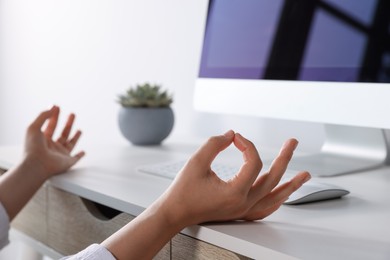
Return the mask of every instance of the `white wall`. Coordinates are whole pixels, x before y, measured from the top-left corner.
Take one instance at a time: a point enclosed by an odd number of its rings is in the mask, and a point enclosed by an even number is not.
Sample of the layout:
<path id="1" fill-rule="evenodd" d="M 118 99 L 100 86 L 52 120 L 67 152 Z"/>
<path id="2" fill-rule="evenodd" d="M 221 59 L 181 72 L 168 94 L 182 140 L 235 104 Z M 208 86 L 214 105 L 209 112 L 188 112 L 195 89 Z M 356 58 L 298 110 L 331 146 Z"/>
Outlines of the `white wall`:
<path id="1" fill-rule="evenodd" d="M 0 0 L 0 144 L 20 144 L 23 140 L 25 127 L 41 110 L 55 104 L 60 105 L 66 114 L 72 111 L 76 112 L 78 116 L 77 126 L 85 132 L 81 143 L 122 143 L 126 142 L 119 133 L 117 125 L 117 113 L 119 106 L 115 101 L 117 96 L 130 86 L 140 82 L 160 83 L 174 93 L 175 100 L 173 107 L 176 117 L 176 122 L 174 130 L 170 137 L 187 136 L 191 138 L 205 137 L 232 129 L 238 130 L 256 142 L 278 145 L 286 138 L 294 136 L 300 139 L 302 148 L 317 149 L 321 143 L 323 133 L 320 125 L 232 116 L 211 115 L 192 111 L 192 91 L 197 73 L 207 4 L 206 0 L 187 1 L 179 0 L 144 0 L 140 1 L 120 0 L 68 0 L 64 1 L 42 0 Z"/>
<path id="2" fill-rule="evenodd" d="M 55 104 L 61 105 L 65 114 L 74 111 L 78 116 L 77 126 L 85 132 L 80 144 L 85 143 L 124 143 L 128 142 L 120 135 L 117 125 L 117 114 L 119 106 L 115 101 L 117 96 L 130 86 L 140 82 L 160 83 L 174 93 L 175 100 L 173 106 L 177 118 L 174 130 L 170 137 L 206 138 L 210 135 L 221 133 L 229 129 L 238 130 L 256 142 L 271 145 L 278 145 L 285 139 L 293 135 L 301 140 L 301 148 L 317 149 L 322 141 L 322 128 L 318 125 L 232 116 L 210 115 L 192 111 L 192 93 L 198 67 L 202 36 L 207 4 L 206 0 L 187 1 L 181 0 L 62 0 L 0 0 L 0 145 L 22 143 L 26 125 L 43 109 Z"/>

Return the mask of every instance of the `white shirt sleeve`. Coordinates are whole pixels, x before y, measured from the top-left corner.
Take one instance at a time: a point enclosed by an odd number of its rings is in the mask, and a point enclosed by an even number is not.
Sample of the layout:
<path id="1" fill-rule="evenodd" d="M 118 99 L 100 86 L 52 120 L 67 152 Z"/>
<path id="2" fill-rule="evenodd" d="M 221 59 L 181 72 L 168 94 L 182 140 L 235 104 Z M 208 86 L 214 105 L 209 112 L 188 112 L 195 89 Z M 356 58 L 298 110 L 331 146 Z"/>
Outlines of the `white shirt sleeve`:
<path id="1" fill-rule="evenodd" d="M 116 260 L 114 256 L 104 247 L 99 244 L 93 244 L 78 253 L 74 255 L 62 258 L 62 260 L 106 260 Z M 10 228 L 9 217 L 4 207 L 0 201 L 0 249 L 4 248 L 9 242 L 9 236 L 8 238 Z"/>
<path id="2" fill-rule="evenodd" d="M 62 258 L 61 260 L 111 260 L 116 260 L 114 256 L 104 247 L 99 244 L 92 244 L 85 249 L 74 255 Z"/>
<path id="3" fill-rule="evenodd" d="M 116 260 L 114 256 L 104 247 L 99 244 L 92 244 L 85 249 L 74 255 L 62 258 L 62 259 L 73 260 Z M 4 248 L 9 242 L 9 231 L 10 227 L 9 216 L 1 202 L 0 203 L 0 249 Z"/>
<path id="4" fill-rule="evenodd" d="M 1 202 L 0 203 L 0 249 L 4 248 L 9 242 L 9 240 L 8 236 L 10 227 L 9 218 L 8 214 L 5 209 Z"/>

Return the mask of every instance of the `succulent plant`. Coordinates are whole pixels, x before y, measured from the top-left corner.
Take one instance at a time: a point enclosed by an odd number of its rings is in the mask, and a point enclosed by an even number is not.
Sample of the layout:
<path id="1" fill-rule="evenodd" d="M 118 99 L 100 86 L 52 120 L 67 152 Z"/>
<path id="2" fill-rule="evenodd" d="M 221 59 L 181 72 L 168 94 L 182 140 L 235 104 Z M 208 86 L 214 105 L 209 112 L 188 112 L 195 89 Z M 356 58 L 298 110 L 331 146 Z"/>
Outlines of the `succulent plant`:
<path id="1" fill-rule="evenodd" d="M 127 91 L 125 95 L 119 95 L 119 99 L 118 101 L 122 106 L 127 107 L 169 107 L 173 100 L 172 95 L 168 94 L 168 92 L 162 90 L 160 85 L 152 85 L 148 83 L 139 84 L 134 87 L 130 87 Z"/>

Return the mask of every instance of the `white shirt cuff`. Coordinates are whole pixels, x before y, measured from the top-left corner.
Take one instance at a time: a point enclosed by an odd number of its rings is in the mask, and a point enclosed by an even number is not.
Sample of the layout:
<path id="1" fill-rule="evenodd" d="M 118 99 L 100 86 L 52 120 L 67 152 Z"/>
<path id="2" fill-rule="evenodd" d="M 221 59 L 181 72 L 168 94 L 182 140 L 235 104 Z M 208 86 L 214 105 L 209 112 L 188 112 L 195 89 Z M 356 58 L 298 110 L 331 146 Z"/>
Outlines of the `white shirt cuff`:
<path id="1" fill-rule="evenodd" d="M 0 249 L 1 249 L 6 246 L 9 242 L 9 240 L 8 236 L 10 227 L 9 218 L 8 214 L 5 209 L 1 202 L 0 203 Z"/>
<path id="2" fill-rule="evenodd" d="M 61 259 L 63 260 L 67 259 L 68 260 L 116 260 L 115 258 L 106 248 L 99 244 L 92 244 L 85 249 L 74 255 L 63 258 Z"/>

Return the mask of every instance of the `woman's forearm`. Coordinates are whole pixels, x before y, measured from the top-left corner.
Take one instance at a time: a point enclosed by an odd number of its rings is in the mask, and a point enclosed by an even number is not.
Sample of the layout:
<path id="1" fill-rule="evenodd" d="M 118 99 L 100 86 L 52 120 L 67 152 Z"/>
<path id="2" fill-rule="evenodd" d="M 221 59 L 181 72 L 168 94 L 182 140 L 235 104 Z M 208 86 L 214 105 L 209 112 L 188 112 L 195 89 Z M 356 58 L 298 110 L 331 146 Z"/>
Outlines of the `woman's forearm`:
<path id="1" fill-rule="evenodd" d="M 27 160 L 23 160 L 22 162 L 15 167 L 9 170 L 0 177 L 0 199 L 9 216 L 11 221 L 27 203 L 35 193 L 39 189 L 46 179 L 38 172 L 42 171 L 35 166 L 31 165 Z"/>
<path id="2" fill-rule="evenodd" d="M 152 259 L 164 246 L 172 237 L 185 227 L 185 224 L 181 224 L 175 220 L 171 219 L 170 214 L 167 214 L 161 199 L 156 201 L 153 205 L 148 208 L 140 215 L 102 243 L 117 259 Z"/>

